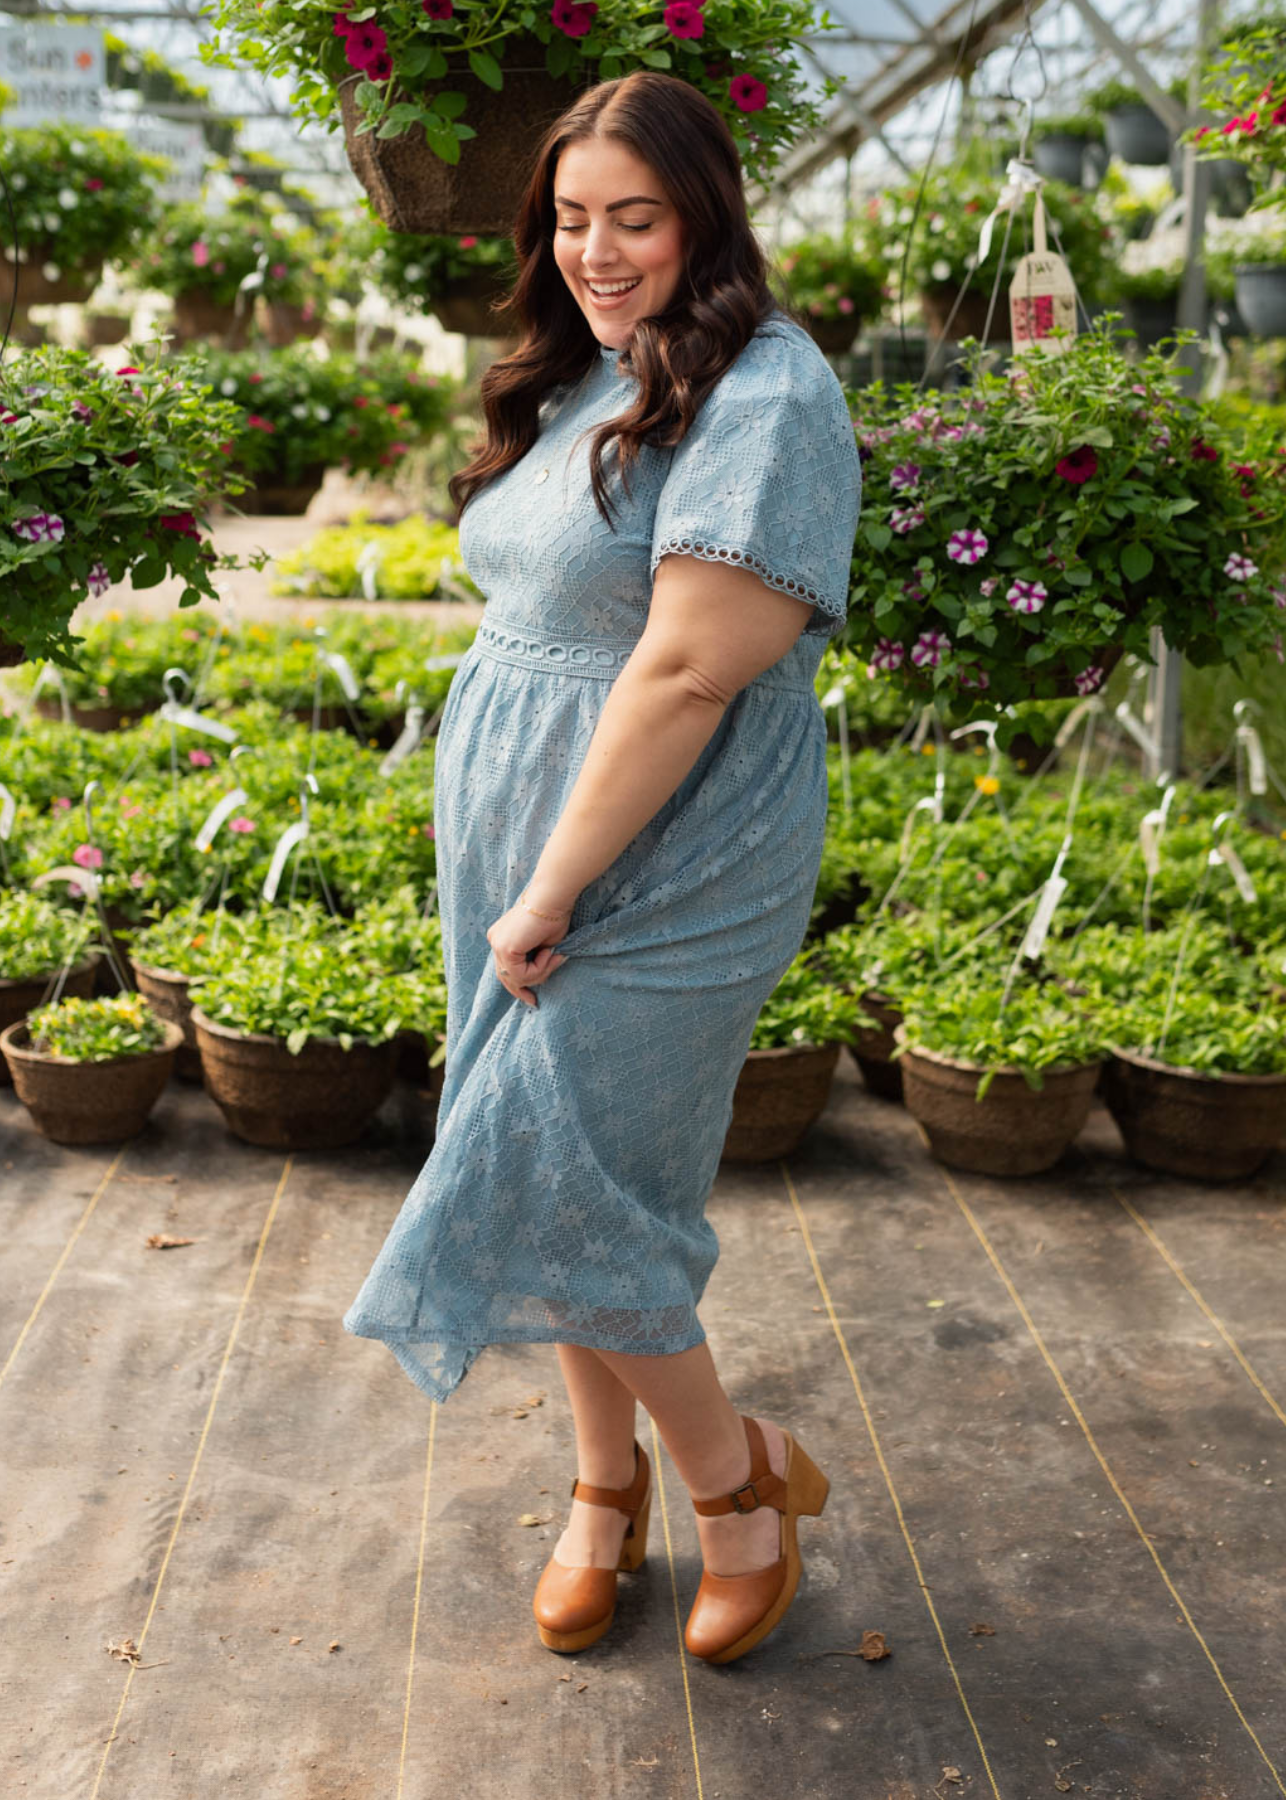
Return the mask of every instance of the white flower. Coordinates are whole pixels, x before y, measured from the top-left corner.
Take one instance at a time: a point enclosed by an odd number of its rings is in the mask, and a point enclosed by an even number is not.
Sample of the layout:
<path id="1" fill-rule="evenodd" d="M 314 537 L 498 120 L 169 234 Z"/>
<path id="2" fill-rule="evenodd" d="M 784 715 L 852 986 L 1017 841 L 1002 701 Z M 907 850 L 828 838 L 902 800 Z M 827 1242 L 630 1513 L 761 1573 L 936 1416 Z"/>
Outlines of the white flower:
<path id="1" fill-rule="evenodd" d="M 315 409 L 315 416 L 317 420 L 324 423 L 329 421 L 332 415 L 330 409 L 323 406 L 317 406 Z"/>
<path id="2" fill-rule="evenodd" d="M 417 283 L 423 278 L 424 272 L 422 266 L 414 263 L 406 266 L 404 273 L 405 279 L 412 284 Z"/>
<path id="3" fill-rule="evenodd" d="M 9 183 L 11 188 L 16 191 L 22 191 L 27 186 L 27 178 L 20 173 L 16 172 L 9 177 Z"/>
<path id="4" fill-rule="evenodd" d="M 1223 572 L 1231 579 L 1241 581 L 1251 580 L 1258 572 L 1257 565 L 1248 557 L 1233 552 L 1226 560 Z"/>
<path id="5" fill-rule="evenodd" d="M 951 264 L 944 259 L 938 258 L 931 266 L 931 274 L 934 280 L 940 282 L 945 282 L 949 280 L 951 275 Z"/>
<path id="6" fill-rule="evenodd" d="M 309 411 L 307 404 L 303 403 L 299 403 L 291 407 L 291 413 L 293 417 L 301 421 L 307 419 Z"/>
<path id="7" fill-rule="evenodd" d="M 903 224 L 907 224 L 911 223 L 914 217 L 914 211 L 913 207 L 906 205 L 899 210 L 897 216 L 897 222 Z"/>
<path id="8" fill-rule="evenodd" d="M 73 189 L 64 186 L 57 195 L 59 205 L 65 210 L 71 209 L 79 205 L 79 197 Z"/>
<path id="9" fill-rule="evenodd" d="M 224 395 L 229 397 L 235 395 L 237 391 L 237 384 L 234 378 L 224 378 L 220 385 L 220 392 Z"/>
<path id="10" fill-rule="evenodd" d="M 45 280 L 51 282 L 55 282 L 60 278 L 61 272 L 60 267 L 55 263 L 51 262 L 43 265 L 42 270 L 42 274 Z"/>

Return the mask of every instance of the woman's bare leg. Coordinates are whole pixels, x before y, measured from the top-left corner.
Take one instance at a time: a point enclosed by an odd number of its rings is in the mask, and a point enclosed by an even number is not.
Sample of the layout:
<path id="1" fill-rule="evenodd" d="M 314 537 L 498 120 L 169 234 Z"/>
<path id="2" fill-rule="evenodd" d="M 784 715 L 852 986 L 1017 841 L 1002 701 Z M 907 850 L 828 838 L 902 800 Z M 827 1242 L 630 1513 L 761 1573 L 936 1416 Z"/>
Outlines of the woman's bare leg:
<path id="1" fill-rule="evenodd" d="M 614 1489 L 628 1487 L 634 1478 L 635 1396 L 606 1365 L 597 1352 L 579 1345 L 557 1344 L 558 1359 L 571 1404 L 577 1440 L 578 1475 L 585 1483 Z M 568 1567 L 617 1566 L 628 1518 L 618 1509 L 572 1500 L 566 1528 L 555 1547 L 556 1560 Z"/>

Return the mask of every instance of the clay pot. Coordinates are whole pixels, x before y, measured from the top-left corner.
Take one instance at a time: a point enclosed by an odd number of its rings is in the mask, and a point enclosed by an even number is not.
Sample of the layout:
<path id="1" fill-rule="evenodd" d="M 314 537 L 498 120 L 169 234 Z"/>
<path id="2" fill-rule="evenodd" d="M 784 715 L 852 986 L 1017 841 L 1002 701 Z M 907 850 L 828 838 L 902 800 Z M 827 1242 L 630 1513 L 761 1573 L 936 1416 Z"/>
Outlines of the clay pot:
<path id="1" fill-rule="evenodd" d="M 956 342 L 970 336 L 982 342 L 991 298 L 989 291 L 965 291 L 951 321 L 951 341 Z M 930 338 L 942 338 L 956 300 L 958 289 L 952 283 L 931 285 L 919 291 L 919 299 Z M 1010 324 L 1007 291 L 1003 284 L 998 297 L 987 343 L 1007 343 L 1010 339 Z"/>
<path id="2" fill-rule="evenodd" d="M 179 1026 L 183 1040 L 176 1053 L 174 1075 L 186 1081 L 200 1083 L 203 1079 L 201 1059 L 191 1018 L 192 1004 L 187 993 L 192 977 L 169 970 L 131 960 L 129 964 L 139 989 L 157 1015 Z"/>
<path id="3" fill-rule="evenodd" d="M 494 268 L 481 268 L 445 287 L 428 302 L 444 329 L 467 336 L 489 338 L 503 337 L 512 330 L 511 308 L 493 309 L 492 303 L 508 294 L 508 284 Z"/>
<path id="4" fill-rule="evenodd" d="M 985 1067 L 917 1047 L 908 1048 L 901 1058 L 906 1109 L 923 1125 L 933 1157 L 948 1166 L 989 1176 L 1016 1176 L 1040 1173 L 1052 1167 L 1075 1139 L 1088 1117 L 1102 1060 L 1044 1070 L 1042 1090 L 1033 1090 L 1019 1070 L 999 1069 L 981 1103 L 974 1097 Z M 897 1027 L 897 1043 L 906 1042 L 906 1026 Z"/>
<path id="5" fill-rule="evenodd" d="M 792 1154 L 823 1110 L 829 1095 L 840 1046 L 836 1043 L 823 1045 L 805 1044 L 749 1051 L 734 1091 L 732 1116 L 722 1154 L 722 1161 L 741 1163 L 771 1160 Z"/>
<path id="6" fill-rule="evenodd" d="M 849 1049 L 860 1070 L 867 1090 L 881 1098 L 900 1103 L 903 1099 L 903 1075 L 900 1061 L 893 1060 L 896 1030 L 904 1017 L 891 998 L 874 991 L 866 991 L 859 1002 L 862 1010 L 880 1029 L 862 1035 Z"/>
<path id="7" fill-rule="evenodd" d="M 174 296 L 173 330 L 176 341 L 181 344 L 196 341 L 216 342 L 226 349 L 232 350 L 244 348 L 248 338 L 253 310 L 248 306 L 238 315 L 233 305 L 214 302 L 200 289 L 188 289 Z"/>
<path id="8" fill-rule="evenodd" d="M 379 1045 L 355 1043 L 346 1052 L 334 1037 L 310 1038 L 296 1056 L 287 1051 L 285 1039 L 265 1034 L 242 1032 L 213 1022 L 195 1005 L 191 1013 L 206 1086 L 234 1135 L 256 1146 L 290 1150 L 329 1149 L 354 1143 L 392 1090 L 400 1051 L 397 1036 Z"/>
<path id="9" fill-rule="evenodd" d="M 449 166 L 430 149 L 424 132 L 416 128 L 398 137 L 379 139 L 374 131 L 356 135 L 362 118 L 354 97 L 358 76 L 344 78 L 337 90 L 348 158 L 378 217 L 394 231 L 422 234 L 508 235 L 512 230 L 537 147 L 546 130 L 591 82 L 550 76 L 545 67 L 545 46 L 536 38 L 511 40 L 506 46 L 502 91 L 494 91 L 463 67 L 453 66 L 445 85 L 468 96 L 463 118 L 478 135 L 462 143 L 459 163 Z"/>
<path id="10" fill-rule="evenodd" d="M 1286 1075 L 1207 1074 L 1175 1067 L 1135 1052 L 1115 1049 L 1105 1074 L 1104 1098 L 1131 1157 L 1145 1166 L 1189 1180 L 1226 1181 L 1253 1176 L 1279 1144 L 1286 1121 Z"/>
<path id="11" fill-rule="evenodd" d="M 0 1031 L 0 1048 L 9 1063 L 17 1096 L 27 1108 L 37 1130 L 53 1142 L 78 1145 L 117 1142 L 135 1137 L 143 1130 L 152 1108 L 169 1078 L 183 1033 L 176 1024 L 164 1022 L 165 1042 L 157 1049 L 104 1061 L 74 1062 L 31 1049 L 29 1025 L 23 1020 Z"/>
<path id="12" fill-rule="evenodd" d="M 841 355 L 849 351 L 860 328 L 861 319 L 855 313 L 833 319 L 806 317 L 805 325 L 810 335 L 824 353 L 830 355 Z"/>
<path id="13" fill-rule="evenodd" d="M 42 271 L 49 264 L 59 265 L 59 259 L 50 243 L 31 247 L 27 262 L 16 265 L 6 257 L 0 258 L 0 293 L 21 308 L 36 304 L 82 303 L 90 297 L 98 283 L 102 270 L 101 261 L 93 267 L 61 273 L 56 280 L 48 280 Z"/>
<path id="14" fill-rule="evenodd" d="M 0 978 L 0 1030 L 26 1019 L 29 1014 L 43 1003 L 57 972 L 52 970 L 32 977 Z M 91 997 L 94 990 L 96 966 L 100 953 L 97 949 L 91 951 L 68 971 L 60 997 Z M 0 1085 L 12 1085 L 13 1077 L 6 1060 L 0 1056 Z"/>
<path id="15" fill-rule="evenodd" d="M 122 707 L 109 704 L 94 707 L 80 706 L 73 703 L 71 707 L 71 722 L 77 727 L 98 732 L 110 732 L 132 723 L 145 714 L 159 710 L 160 700 L 132 707 Z M 62 704 L 56 697 L 42 695 L 37 697 L 35 709 L 38 716 L 54 721 L 62 721 Z"/>

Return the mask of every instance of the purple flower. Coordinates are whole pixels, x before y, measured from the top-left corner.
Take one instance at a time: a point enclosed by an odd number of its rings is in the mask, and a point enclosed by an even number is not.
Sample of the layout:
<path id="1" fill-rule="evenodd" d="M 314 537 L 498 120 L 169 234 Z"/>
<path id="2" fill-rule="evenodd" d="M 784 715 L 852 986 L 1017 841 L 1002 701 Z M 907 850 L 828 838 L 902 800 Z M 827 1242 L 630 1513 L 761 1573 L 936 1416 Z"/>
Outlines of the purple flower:
<path id="1" fill-rule="evenodd" d="M 946 549 L 947 556 L 954 562 L 971 565 L 975 564 L 988 552 L 989 541 L 979 529 L 967 528 L 952 533 L 948 541 Z"/>
<path id="2" fill-rule="evenodd" d="M 111 579 L 106 566 L 102 561 L 96 561 L 88 571 L 88 589 L 91 596 L 97 597 L 102 595 L 111 584 Z"/>
<path id="3" fill-rule="evenodd" d="M 14 521 L 13 530 L 15 534 L 34 543 L 42 541 L 61 542 L 65 529 L 63 520 L 56 515 L 39 513 L 22 520 Z"/>
<path id="4" fill-rule="evenodd" d="M 1223 571 L 1230 579 L 1241 581 L 1251 580 L 1258 572 L 1257 565 L 1248 557 L 1233 552 L 1226 560 Z"/>
<path id="5" fill-rule="evenodd" d="M 959 682 L 961 687 L 967 689 L 986 690 L 989 686 L 989 674 L 981 667 L 963 668 L 959 672 Z"/>
<path id="6" fill-rule="evenodd" d="M 950 649 L 950 641 L 945 633 L 935 630 L 929 630 L 922 633 L 917 639 L 910 652 L 912 664 L 918 668 L 937 668 L 943 655 Z"/>
<path id="7" fill-rule="evenodd" d="M 1102 667 L 1094 665 L 1074 677 L 1074 686 L 1078 694 L 1084 696 L 1095 693 L 1102 685 L 1105 677 L 1105 672 Z"/>
<path id="8" fill-rule="evenodd" d="M 880 672 L 893 672 L 900 668 L 905 658 L 905 647 L 899 642 L 886 637 L 881 637 L 874 648 L 868 668 L 868 676 Z"/>
<path id="9" fill-rule="evenodd" d="M 1017 612 L 1033 614 L 1043 609 L 1048 597 L 1047 589 L 1039 582 L 1032 582 L 1016 579 L 1008 589 L 1005 598 L 1011 608 Z"/>
<path id="10" fill-rule="evenodd" d="M 71 413 L 79 420 L 85 422 L 91 420 L 94 416 L 93 410 L 80 400 L 74 400 L 71 406 Z"/>
<path id="11" fill-rule="evenodd" d="M 889 481 L 890 488 L 895 492 L 911 491 L 918 487 L 922 472 L 921 467 L 912 463 L 902 463 L 894 466 L 890 474 Z"/>
<path id="12" fill-rule="evenodd" d="M 917 505 L 908 507 L 894 507 L 890 515 L 890 524 L 893 531 L 903 536 L 925 523 L 926 516 L 923 506 Z"/>

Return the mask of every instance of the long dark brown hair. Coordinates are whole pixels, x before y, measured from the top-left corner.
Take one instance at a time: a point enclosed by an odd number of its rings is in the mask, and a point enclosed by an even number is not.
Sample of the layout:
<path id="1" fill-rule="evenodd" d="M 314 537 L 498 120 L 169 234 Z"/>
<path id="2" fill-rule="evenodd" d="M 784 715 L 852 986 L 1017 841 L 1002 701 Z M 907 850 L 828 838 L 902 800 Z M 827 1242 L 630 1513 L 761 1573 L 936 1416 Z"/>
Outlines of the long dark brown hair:
<path id="1" fill-rule="evenodd" d="M 613 526 L 602 466 L 607 445 L 616 438 L 621 475 L 629 492 L 628 474 L 644 442 L 664 447 L 680 442 L 707 393 L 775 307 L 789 313 L 768 287 L 767 260 L 749 220 L 737 145 L 716 107 L 693 86 L 659 71 L 641 70 L 590 87 L 552 124 L 541 142 L 514 229 L 514 245 L 520 273 L 503 305 L 520 332 L 518 347 L 486 369 L 479 386 L 487 437 L 469 446 L 472 460 L 446 484 L 458 518 L 471 496 L 520 460 L 538 436 L 540 403 L 549 390 L 582 377 L 602 349 L 554 258 L 554 185 L 558 158 L 568 145 L 602 137 L 620 141 L 653 169 L 683 221 L 684 268 L 665 310 L 636 322 L 628 343 L 629 364 L 639 383 L 632 408 L 594 430 L 589 462 L 592 493 L 604 521 Z"/>

